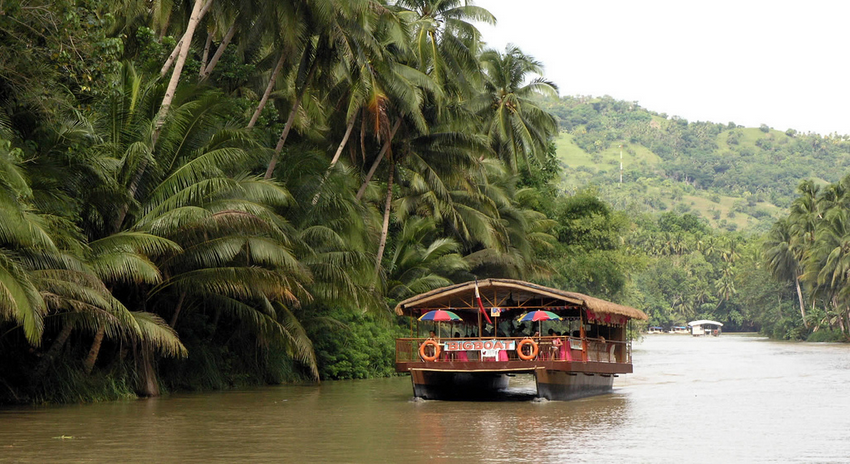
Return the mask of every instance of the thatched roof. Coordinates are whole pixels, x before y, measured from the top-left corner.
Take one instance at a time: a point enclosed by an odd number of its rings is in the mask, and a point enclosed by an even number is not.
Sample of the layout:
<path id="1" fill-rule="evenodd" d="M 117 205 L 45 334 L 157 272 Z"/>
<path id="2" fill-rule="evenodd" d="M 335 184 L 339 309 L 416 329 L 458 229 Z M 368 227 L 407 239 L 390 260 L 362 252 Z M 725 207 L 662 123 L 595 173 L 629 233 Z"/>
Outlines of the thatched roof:
<path id="1" fill-rule="evenodd" d="M 541 307 L 570 306 L 586 308 L 597 314 L 612 314 L 625 316 L 634 319 L 647 320 L 648 316 L 640 310 L 578 293 L 559 290 L 528 282 L 516 280 L 491 278 L 478 281 L 479 290 L 485 306 L 511 306 L 512 302 L 518 307 L 536 304 Z M 416 311 L 450 308 L 475 308 L 475 280 L 436 289 L 407 299 L 396 305 L 395 312 L 400 315 L 404 314 L 413 315 Z"/>

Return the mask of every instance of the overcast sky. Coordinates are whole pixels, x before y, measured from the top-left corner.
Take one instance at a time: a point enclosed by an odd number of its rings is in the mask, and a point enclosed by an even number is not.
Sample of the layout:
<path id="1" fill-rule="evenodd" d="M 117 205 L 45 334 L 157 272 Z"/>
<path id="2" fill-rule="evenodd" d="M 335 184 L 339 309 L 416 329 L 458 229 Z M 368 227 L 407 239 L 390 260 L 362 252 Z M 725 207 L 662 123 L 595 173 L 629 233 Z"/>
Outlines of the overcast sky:
<path id="1" fill-rule="evenodd" d="M 810 0 L 798 2 L 739 0 L 687 1 L 643 0 L 639 1 L 567 0 L 478 0 L 474 3 L 489 10 L 498 20 L 497 26 L 478 25 L 487 44 L 502 51 L 507 43 L 513 43 L 545 65 L 545 76 L 559 85 L 561 95 L 609 95 L 619 100 L 636 101 L 646 109 L 695 121 L 730 122 L 755 128 L 763 123 L 779 130 L 793 128 L 803 132 L 850 134 L 850 2 Z"/>

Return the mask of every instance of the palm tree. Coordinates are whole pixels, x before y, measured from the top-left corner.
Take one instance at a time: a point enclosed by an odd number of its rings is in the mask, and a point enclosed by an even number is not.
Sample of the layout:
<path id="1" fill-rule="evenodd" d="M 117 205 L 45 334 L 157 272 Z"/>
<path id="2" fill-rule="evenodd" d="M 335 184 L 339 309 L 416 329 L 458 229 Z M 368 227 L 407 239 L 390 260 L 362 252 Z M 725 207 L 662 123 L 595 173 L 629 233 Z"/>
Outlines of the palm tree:
<path id="1" fill-rule="evenodd" d="M 180 248 L 177 244 L 166 239 L 148 234 L 128 232 L 120 232 L 90 243 L 91 255 L 89 263 L 93 273 L 99 277 L 101 281 L 113 285 L 120 283 L 135 285 L 154 285 L 160 282 L 161 276 L 159 269 L 150 259 L 169 253 L 179 252 Z M 107 327 L 100 324 L 96 330 L 93 342 L 84 364 L 85 373 L 90 373 L 96 362 Z M 169 340 L 181 346 L 178 351 L 185 354 L 185 349 L 170 328 L 163 330 L 170 335 Z M 143 318 L 140 320 L 152 322 L 151 327 L 166 327 L 160 318 Z M 134 336 L 142 336 L 141 327 L 134 317 L 132 326 L 135 330 Z"/>
<path id="2" fill-rule="evenodd" d="M 403 143 L 399 153 L 390 157 L 390 162 L 387 186 L 387 193 L 385 197 L 383 222 L 375 265 L 376 280 L 379 275 L 383 253 L 386 243 L 392 206 L 393 182 L 397 170 L 406 176 L 408 171 L 413 178 L 420 176 L 430 190 L 445 199 L 447 194 L 451 189 L 446 185 L 460 185 L 468 183 L 463 172 L 476 164 L 476 156 L 487 149 L 475 138 L 456 132 L 416 133 L 416 128 L 407 126 L 406 129 L 411 132 L 403 135 Z M 443 128 L 435 124 L 436 129 Z"/>
<path id="3" fill-rule="evenodd" d="M 475 107 L 483 121 L 485 133 L 488 135 L 492 150 L 516 172 L 518 159 L 523 159 L 527 167 L 530 165 L 530 155 L 539 160 L 543 157 L 550 138 L 557 133 L 557 123 L 554 117 L 540 108 L 533 99 L 543 97 L 557 97 L 557 86 L 541 77 L 537 77 L 526 83 L 529 74 L 542 74 L 542 65 L 532 57 L 524 54 L 517 47 L 509 45 L 504 54 L 494 50 L 488 50 L 481 54 L 481 62 L 485 77 L 484 92 L 475 102 Z"/>
<path id="4" fill-rule="evenodd" d="M 256 336 L 259 344 L 288 343 L 289 329 L 295 326 L 288 314 L 290 308 L 311 297 L 304 287 L 311 277 L 290 251 L 295 234 L 275 209 L 284 207 L 292 200 L 288 192 L 279 185 L 243 174 L 262 164 L 262 153 L 245 131 L 226 127 L 226 117 L 232 110 L 215 92 L 194 94 L 190 88 L 182 89 L 156 144 L 150 145 L 148 136 L 154 124 L 155 87 L 147 85 L 127 66 L 102 118 L 95 126 L 96 134 L 103 134 L 102 141 L 90 151 L 100 156 L 98 163 L 109 167 L 109 181 L 86 192 L 85 230 L 95 239 L 94 244 L 115 242 L 126 243 L 125 248 L 107 247 L 118 262 L 135 263 L 140 270 L 150 260 L 147 277 L 139 276 L 129 283 L 123 277 L 114 283 L 117 294 L 130 296 L 126 306 L 141 310 L 148 308 L 171 319 L 171 326 L 178 328 L 179 314 L 212 304 L 226 317 L 238 321 Z M 156 394 L 148 347 L 141 350 L 141 376 L 147 380 L 142 387 L 145 394 Z M 110 192 L 127 192 L 125 214 L 117 214 L 107 199 Z M 149 243 L 173 243 L 172 248 L 144 249 L 141 237 L 159 237 L 160 242 L 147 239 Z M 137 169 L 144 159 L 151 169 Z M 155 285 L 151 287 L 136 284 L 144 281 Z M 161 281 L 155 277 L 154 269 L 162 274 Z M 132 241 L 119 241 L 124 234 Z"/>
<path id="5" fill-rule="evenodd" d="M 730 262 L 727 262 L 721 270 L 721 277 L 715 283 L 715 288 L 719 299 L 718 306 L 725 301 L 729 301 L 736 292 L 734 283 L 735 271 Z"/>
<path id="6" fill-rule="evenodd" d="M 358 1 L 341 3 L 328 0 L 311 0 L 301 11 L 307 39 L 301 50 L 300 58 L 293 85 L 294 98 L 286 122 L 276 145 L 264 177 L 269 180 L 274 172 L 276 165 L 298 113 L 301 109 L 302 101 L 307 91 L 313 84 L 314 77 L 321 70 L 326 71 L 331 69 L 337 60 L 356 60 L 358 54 L 357 47 L 370 42 L 367 31 L 362 25 L 364 1 Z"/>
<path id="7" fill-rule="evenodd" d="M 806 314 L 803 296 L 800 285 L 802 249 L 797 241 L 793 240 L 788 219 L 780 219 L 772 228 L 764 244 L 764 256 L 768 269 L 775 279 L 782 281 L 793 281 L 796 289 L 803 325 L 808 329 L 808 323 L 806 319 Z"/>
<path id="8" fill-rule="evenodd" d="M 790 225 L 790 231 L 795 240 L 799 241 L 803 251 L 810 247 L 814 241 L 815 232 L 818 222 L 822 219 L 821 212 L 818 205 L 818 198 L 820 189 L 812 180 L 807 180 L 800 183 L 797 189 L 800 195 L 793 201 L 789 215 Z"/>
<path id="9" fill-rule="evenodd" d="M 401 232 L 393 244 L 393 251 L 386 266 L 387 282 L 386 296 L 394 301 L 400 301 L 411 296 L 451 284 L 450 277 L 469 270 L 469 265 L 460 254 L 461 245 L 454 240 L 446 237 L 435 238 L 437 230 L 435 220 L 427 217 L 417 217 L 405 221 Z"/>
<path id="10" fill-rule="evenodd" d="M 838 321 L 842 331 L 845 330 L 844 318 L 846 311 L 846 305 L 850 296 L 850 219 L 845 208 L 833 208 L 825 212 L 823 220 L 819 225 L 815 237 L 815 243 L 805 265 L 806 271 L 803 278 L 816 279 L 816 284 L 833 306 L 838 314 Z"/>
<path id="11" fill-rule="evenodd" d="M 397 6 L 412 13 L 414 19 L 411 23 L 411 48 L 415 57 L 415 67 L 432 78 L 446 95 L 453 99 L 464 95 L 469 97 L 478 86 L 479 80 L 479 66 L 477 59 L 481 46 L 480 33 L 469 21 L 479 21 L 495 25 L 495 19 L 486 9 L 472 5 L 470 0 L 398 0 Z"/>
<path id="12" fill-rule="evenodd" d="M 159 108 L 153 133 L 153 143 L 155 144 L 163 125 L 165 124 L 165 119 L 171 107 L 184 64 L 188 55 L 194 33 L 202 18 L 202 11 L 206 0 L 194 0 L 193 7 L 182 39 L 182 43 L 175 62 L 173 71 Z M 143 172 L 147 163 L 143 162 L 138 169 Z"/>
<path id="13" fill-rule="evenodd" d="M 396 133 L 403 121 L 398 116 L 393 124 L 391 120 L 394 111 L 409 118 L 417 127 L 424 128 L 425 124 L 420 108 L 422 104 L 421 90 L 424 89 L 439 96 L 440 91 L 426 75 L 399 61 L 398 56 L 390 51 L 392 47 L 402 48 L 407 45 L 398 43 L 393 37 L 404 32 L 397 18 L 389 14 L 382 14 L 380 24 L 390 25 L 377 28 L 378 39 L 388 44 L 384 48 L 364 47 L 369 54 L 363 54 L 355 64 L 343 61 L 337 66 L 339 77 L 336 91 L 332 91 L 331 95 L 342 94 L 337 106 L 345 109 L 345 132 L 330 162 L 329 171 L 336 165 L 349 138 L 359 115 L 361 119 L 361 147 L 365 147 L 365 137 L 368 132 L 382 146 L 356 196 L 361 199 L 378 166 L 389 150 Z"/>
<path id="14" fill-rule="evenodd" d="M 56 255 L 42 261 L 49 266 L 32 272 L 51 316 L 61 323 L 62 328 L 42 358 L 35 371 L 35 379 L 40 380 L 71 334 L 73 330 L 81 328 L 95 333 L 95 338 L 84 364 L 84 372 L 90 373 L 95 362 L 104 336 L 143 345 L 165 356 L 186 356 L 186 350 L 172 329 L 158 316 L 145 312 L 131 312 L 114 297 L 92 269 L 68 255 Z M 128 262 L 118 263 L 106 258 L 99 263 L 102 273 L 128 275 L 136 268 L 130 263 L 130 269 L 120 267 Z M 116 263 L 120 268 L 113 268 Z"/>
<path id="15" fill-rule="evenodd" d="M 43 320 L 46 313 L 46 307 L 33 280 L 31 269 L 21 258 L 21 253 L 26 252 L 33 255 L 40 253 L 53 253 L 58 251 L 50 232 L 46 229 L 48 225 L 47 218 L 35 213 L 31 209 L 32 192 L 26 180 L 24 172 L 18 165 L 17 155 L 20 151 L 10 149 L 10 142 L 0 139 L 0 238 L 0 312 L 0 322 L 11 322 L 21 327 L 27 340 L 32 346 L 40 345 L 44 325 Z"/>

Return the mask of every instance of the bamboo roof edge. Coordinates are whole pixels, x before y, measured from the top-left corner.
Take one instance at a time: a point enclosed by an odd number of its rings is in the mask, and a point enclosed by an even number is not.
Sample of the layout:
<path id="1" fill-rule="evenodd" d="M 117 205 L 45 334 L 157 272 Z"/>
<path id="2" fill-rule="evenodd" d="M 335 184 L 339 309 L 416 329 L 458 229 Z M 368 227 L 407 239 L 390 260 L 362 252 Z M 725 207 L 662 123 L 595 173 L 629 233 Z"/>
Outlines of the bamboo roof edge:
<path id="1" fill-rule="evenodd" d="M 531 292 L 544 296 L 558 299 L 587 308 L 595 313 L 622 315 L 634 319 L 647 320 L 648 316 L 642 311 L 635 308 L 615 303 L 575 292 L 569 292 L 529 282 L 511 279 L 488 278 L 478 281 L 480 291 L 494 287 L 514 289 Z M 423 304 L 453 295 L 465 293 L 470 291 L 474 292 L 475 280 L 463 283 L 455 284 L 435 289 L 404 300 L 397 305 L 394 310 L 396 314 L 402 315 L 406 309 L 410 309 Z"/>

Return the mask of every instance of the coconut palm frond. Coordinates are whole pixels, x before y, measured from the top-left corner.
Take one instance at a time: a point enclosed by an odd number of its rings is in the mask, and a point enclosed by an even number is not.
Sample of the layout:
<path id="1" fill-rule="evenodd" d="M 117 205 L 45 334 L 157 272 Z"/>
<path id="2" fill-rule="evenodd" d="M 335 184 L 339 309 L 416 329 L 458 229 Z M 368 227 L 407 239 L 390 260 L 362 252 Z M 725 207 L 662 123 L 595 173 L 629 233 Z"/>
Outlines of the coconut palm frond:
<path id="1" fill-rule="evenodd" d="M 319 379 L 318 367 L 315 353 L 312 342 L 297 317 L 285 305 L 277 304 L 276 307 L 279 313 L 288 338 L 287 345 L 294 358 L 302 363 L 309 368 L 312 375 L 315 380 Z"/>
<path id="2" fill-rule="evenodd" d="M 46 313 L 46 308 L 42 299 L 26 272 L 14 260 L 9 258 L 6 254 L 0 252 L 0 317 L 13 321 L 22 327 L 28 342 L 34 346 L 39 346 L 44 325 L 43 319 Z"/>
<path id="3" fill-rule="evenodd" d="M 132 316 L 139 328 L 140 336 L 140 340 L 145 344 L 153 348 L 163 356 L 184 358 L 188 356 L 188 351 L 180 340 L 176 332 L 160 317 L 154 314 L 146 312 L 131 312 Z"/>

